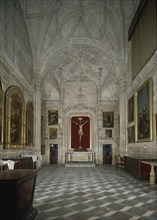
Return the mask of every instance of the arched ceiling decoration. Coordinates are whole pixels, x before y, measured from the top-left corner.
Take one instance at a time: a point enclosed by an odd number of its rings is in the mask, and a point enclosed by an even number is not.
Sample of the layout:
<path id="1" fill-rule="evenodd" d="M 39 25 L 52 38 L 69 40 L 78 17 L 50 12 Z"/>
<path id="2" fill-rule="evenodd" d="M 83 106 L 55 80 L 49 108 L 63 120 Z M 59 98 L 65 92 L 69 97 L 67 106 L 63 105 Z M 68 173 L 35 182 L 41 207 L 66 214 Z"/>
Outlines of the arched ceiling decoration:
<path id="1" fill-rule="evenodd" d="M 120 89 L 123 85 L 122 78 L 125 78 L 125 63 L 122 61 L 127 60 L 127 53 L 128 49 L 127 44 L 127 32 L 132 19 L 139 2 L 139 0 L 56 0 L 19 0 L 24 13 L 33 47 L 33 52 L 35 59 L 35 76 L 40 75 L 44 97 L 46 99 L 58 99 L 60 94 L 60 89 L 67 82 L 75 82 L 77 81 L 92 82 L 97 86 L 101 87 L 102 98 L 107 99 L 110 97 L 117 100 Z"/>

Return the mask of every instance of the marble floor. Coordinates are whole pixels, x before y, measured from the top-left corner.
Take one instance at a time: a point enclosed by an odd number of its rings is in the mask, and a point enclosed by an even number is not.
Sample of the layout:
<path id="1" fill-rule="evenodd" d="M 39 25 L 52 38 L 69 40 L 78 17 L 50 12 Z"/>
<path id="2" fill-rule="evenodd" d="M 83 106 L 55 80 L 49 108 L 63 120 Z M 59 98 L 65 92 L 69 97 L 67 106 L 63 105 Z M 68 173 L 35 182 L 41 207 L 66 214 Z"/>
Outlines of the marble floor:
<path id="1" fill-rule="evenodd" d="M 107 165 L 92 167 L 66 167 L 59 165 L 49 165 L 39 169 L 36 184 L 33 205 L 38 211 L 38 215 L 37 220 L 106 220 L 104 219 L 113 220 L 157 220 L 157 185 L 150 186 L 149 181 L 140 181 L 131 176 L 124 171 L 115 169 L 113 165 Z"/>

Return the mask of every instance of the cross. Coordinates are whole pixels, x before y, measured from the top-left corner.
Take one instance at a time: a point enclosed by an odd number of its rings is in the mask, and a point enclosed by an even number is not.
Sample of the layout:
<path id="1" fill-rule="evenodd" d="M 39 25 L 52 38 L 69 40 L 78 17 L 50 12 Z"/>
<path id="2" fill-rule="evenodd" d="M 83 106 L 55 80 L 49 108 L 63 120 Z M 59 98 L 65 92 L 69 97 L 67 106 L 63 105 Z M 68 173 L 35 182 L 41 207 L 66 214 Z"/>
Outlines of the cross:
<path id="1" fill-rule="evenodd" d="M 79 90 L 79 94 L 77 96 L 79 100 L 79 103 L 82 107 L 82 99 L 84 96 L 82 92 L 82 88 L 80 86 Z"/>

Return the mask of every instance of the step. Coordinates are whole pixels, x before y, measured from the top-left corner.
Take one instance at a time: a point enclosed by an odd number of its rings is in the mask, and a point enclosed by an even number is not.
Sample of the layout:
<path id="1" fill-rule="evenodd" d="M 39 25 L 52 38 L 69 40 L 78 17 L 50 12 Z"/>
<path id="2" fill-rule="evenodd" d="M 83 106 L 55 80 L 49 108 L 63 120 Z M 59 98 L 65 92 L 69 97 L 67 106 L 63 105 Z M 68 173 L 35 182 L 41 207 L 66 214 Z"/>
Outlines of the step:
<path id="1" fill-rule="evenodd" d="M 74 160 L 73 162 L 69 162 L 65 163 L 65 167 L 95 167 L 96 166 L 95 163 L 89 162 L 81 162 L 83 161 L 79 162 L 77 161 L 75 162 Z"/>

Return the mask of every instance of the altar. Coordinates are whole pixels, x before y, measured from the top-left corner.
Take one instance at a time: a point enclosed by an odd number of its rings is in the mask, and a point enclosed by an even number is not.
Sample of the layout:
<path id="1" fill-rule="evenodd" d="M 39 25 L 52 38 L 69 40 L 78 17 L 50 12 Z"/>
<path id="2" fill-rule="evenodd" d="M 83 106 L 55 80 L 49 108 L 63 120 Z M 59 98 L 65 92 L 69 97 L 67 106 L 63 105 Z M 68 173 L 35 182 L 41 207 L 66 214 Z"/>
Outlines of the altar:
<path id="1" fill-rule="evenodd" d="M 76 166 L 83 167 L 95 167 L 95 162 L 94 164 L 95 158 L 94 160 L 95 156 L 94 158 L 95 153 L 92 151 L 68 151 L 70 152 L 66 152 L 65 157 L 65 166 L 67 167 L 71 166 L 78 167 Z"/>

